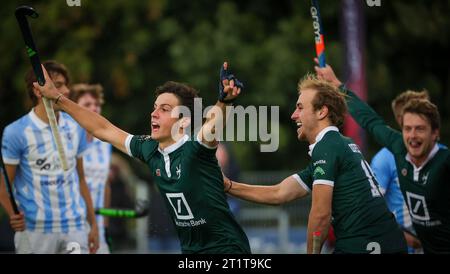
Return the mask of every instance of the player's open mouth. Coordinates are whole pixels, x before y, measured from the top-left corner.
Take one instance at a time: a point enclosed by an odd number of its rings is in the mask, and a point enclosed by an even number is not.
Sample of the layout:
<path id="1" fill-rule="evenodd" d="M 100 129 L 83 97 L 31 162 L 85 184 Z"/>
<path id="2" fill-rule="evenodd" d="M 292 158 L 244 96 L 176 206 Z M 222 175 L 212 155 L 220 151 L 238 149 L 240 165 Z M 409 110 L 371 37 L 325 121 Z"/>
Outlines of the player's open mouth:
<path id="1" fill-rule="evenodd" d="M 160 127 L 156 122 L 152 122 L 151 125 L 152 131 L 158 131 Z"/>
<path id="2" fill-rule="evenodd" d="M 297 131 L 298 134 L 301 134 L 302 122 L 297 122 L 296 124 L 298 128 Z"/>
<path id="3" fill-rule="evenodd" d="M 409 142 L 408 140 L 408 145 L 412 148 L 421 148 L 419 147 L 423 144 L 422 143 L 414 140 L 410 140 Z"/>

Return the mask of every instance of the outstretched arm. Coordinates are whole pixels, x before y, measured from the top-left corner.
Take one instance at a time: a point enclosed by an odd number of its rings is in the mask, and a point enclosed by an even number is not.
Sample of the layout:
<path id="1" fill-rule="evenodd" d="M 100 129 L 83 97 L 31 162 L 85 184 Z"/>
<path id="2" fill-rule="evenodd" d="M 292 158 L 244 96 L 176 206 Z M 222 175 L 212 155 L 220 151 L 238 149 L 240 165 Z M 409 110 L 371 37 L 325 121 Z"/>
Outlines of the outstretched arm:
<path id="1" fill-rule="evenodd" d="M 262 185 L 253 185 L 235 182 L 230 180 L 224 176 L 224 188 L 227 193 L 233 196 L 252 202 L 271 205 L 279 205 L 307 195 L 308 191 L 301 186 L 293 176 L 288 177 L 281 182 L 275 185 L 264 186 Z"/>
<path id="2" fill-rule="evenodd" d="M 346 95 L 346 99 L 351 116 L 353 117 L 358 124 L 372 135 L 378 143 L 392 151 L 402 143 L 401 133 L 387 126 L 385 122 L 367 103 L 363 101 L 355 94 L 352 91 L 348 90 L 336 76 L 331 66 L 328 65 L 323 68 L 315 67 L 318 78 L 330 82 L 333 86 L 338 87 L 340 91 Z"/>
<path id="3" fill-rule="evenodd" d="M 225 62 L 221 68 L 220 74 L 219 93 L 219 97 L 217 103 L 208 112 L 206 116 L 206 121 L 200 130 L 198 136 L 199 141 L 210 147 L 215 147 L 218 143 L 218 136 L 225 126 L 227 118 L 226 107 L 234 101 L 240 93 L 244 85 L 230 73 L 227 62 Z"/>
<path id="4" fill-rule="evenodd" d="M 125 140 L 129 134 L 126 132 L 115 126 L 102 116 L 96 113 L 82 107 L 72 101 L 61 94 L 59 92 L 54 85 L 44 66 L 42 66 L 46 82 L 44 86 L 40 86 L 36 81 L 33 86 L 40 91 L 41 95 L 49 99 L 52 99 L 60 108 L 71 116 L 84 128 L 91 134 L 103 141 L 110 143 L 118 149 L 125 153 L 127 153 L 125 146 Z"/>

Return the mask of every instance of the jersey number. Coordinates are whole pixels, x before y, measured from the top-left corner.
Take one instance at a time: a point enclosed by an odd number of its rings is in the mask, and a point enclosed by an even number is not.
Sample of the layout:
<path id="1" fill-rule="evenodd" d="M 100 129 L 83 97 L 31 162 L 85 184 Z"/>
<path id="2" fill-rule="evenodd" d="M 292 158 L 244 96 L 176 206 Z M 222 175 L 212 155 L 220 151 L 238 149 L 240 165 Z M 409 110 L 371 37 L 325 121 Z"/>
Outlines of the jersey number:
<path id="1" fill-rule="evenodd" d="M 71 254 L 81 254 L 81 247 L 79 243 L 75 242 L 69 242 L 66 247 L 66 251 L 70 252 L 68 253 Z"/>
<path id="2" fill-rule="evenodd" d="M 379 243 L 377 242 L 372 242 L 368 243 L 368 244 L 366 248 L 367 251 L 370 251 L 369 255 L 370 254 L 381 254 L 381 247 Z"/>
<path id="3" fill-rule="evenodd" d="M 381 193 L 375 181 L 374 180 L 374 174 L 370 166 L 365 160 L 361 160 L 361 165 L 370 184 L 371 189 L 372 197 L 381 197 Z"/>

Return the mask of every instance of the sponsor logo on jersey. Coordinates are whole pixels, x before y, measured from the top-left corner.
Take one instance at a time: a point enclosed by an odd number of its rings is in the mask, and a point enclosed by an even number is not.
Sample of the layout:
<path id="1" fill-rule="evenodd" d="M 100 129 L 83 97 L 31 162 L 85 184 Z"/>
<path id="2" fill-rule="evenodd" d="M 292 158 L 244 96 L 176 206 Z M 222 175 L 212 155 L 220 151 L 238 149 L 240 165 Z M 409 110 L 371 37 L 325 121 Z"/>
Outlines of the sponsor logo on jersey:
<path id="1" fill-rule="evenodd" d="M 431 220 L 427 204 L 426 199 L 423 195 L 416 194 L 408 191 L 406 191 L 406 201 L 408 205 L 409 211 L 413 220 L 429 222 Z"/>
<path id="2" fill-rule="evenodd" d="M 315 166 L 319 164 L 326 164 L 326 160 L 319 160 L 313 163 L 314 167 Z"/>
<path id="3" fill-rule="evenodd" d="M 356 144 L 348 144 L 348 145 L 353 152 L 356 153 L 360 153 L 361 155 L 361 152 L 359 148 Z"/>
<path id="4" fill-rule="evenodd" d="M 141 136 L 137 136 L 137 140 L 140 141 L 145 141 L 150 140 L 152 139 L 150 135 L 139 135 Z"/>
<path id="5" fill-rule="evenodd" d="M 184 193 L 166 193 L 166 196 L 171 206 L 174 211 L 175 215 L 178 220 L 193 220 L 194 216 L 190 207 L 185 197 Z"/>
<path id="6" fill-rule="evenodd" d="M 205 219 L 203 218 L 202 218 L 198 220 L 183 221 L 175 220 L 175 224 L 180 227 L 194 227 L 205 224 L 207 223 Z"/>
<path id="7" fill-rule="evenodd" d="M 316 174 L 323 175 L 321 176 L 325 175 L 325 171 L 319 166 L 317 167 L 316 167 L 313 173 L 313 176 L 316 176 Z"/>

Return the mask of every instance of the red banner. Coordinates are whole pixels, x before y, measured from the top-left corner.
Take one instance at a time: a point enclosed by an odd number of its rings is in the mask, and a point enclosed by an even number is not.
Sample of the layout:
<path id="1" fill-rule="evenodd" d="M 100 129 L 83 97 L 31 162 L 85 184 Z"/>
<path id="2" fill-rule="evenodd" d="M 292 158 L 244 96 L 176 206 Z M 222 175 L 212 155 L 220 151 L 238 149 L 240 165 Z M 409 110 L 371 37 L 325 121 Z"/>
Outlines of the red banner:
<path id="1" fill-rule="evenodd" d="M 358 0 L 342 0 L 341 28 L 343 43 L 345 51 L 345 78 L 347 87 L 356 93 L 362 100 L 367 100 L 367 89 L 365 63 L 365 23 L 363 7 L 364 1 Z M 360 147 L 364 152 L 366 147 L 365 133 L 352 118 L 349 114 L 345 122 L 344 133 L 347 136 L 352 138 Z"/>

